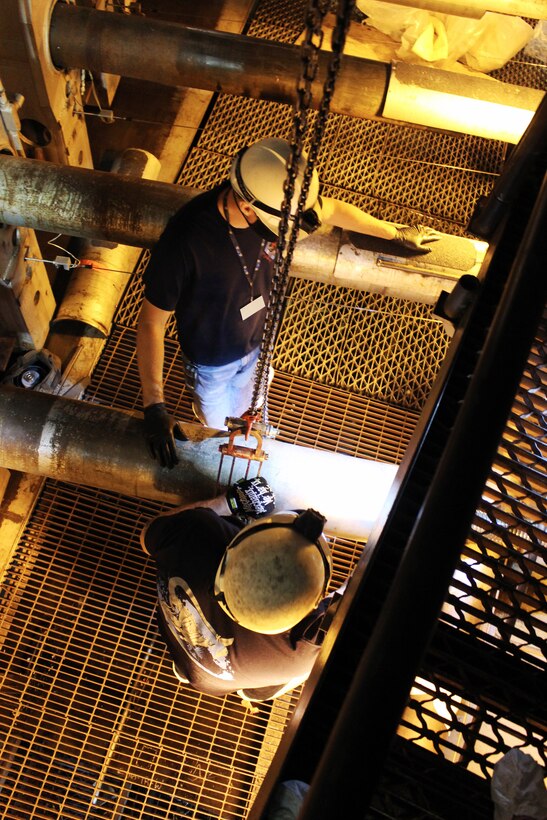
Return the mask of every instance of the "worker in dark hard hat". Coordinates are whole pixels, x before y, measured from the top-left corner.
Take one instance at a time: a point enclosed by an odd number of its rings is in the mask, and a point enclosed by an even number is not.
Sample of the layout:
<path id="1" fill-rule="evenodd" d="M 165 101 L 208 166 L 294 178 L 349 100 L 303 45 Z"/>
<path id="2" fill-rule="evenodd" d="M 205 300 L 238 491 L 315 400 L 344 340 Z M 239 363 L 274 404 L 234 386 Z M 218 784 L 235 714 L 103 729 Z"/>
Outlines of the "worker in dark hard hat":
<path id="1" fill-rule="evenodd" d="M 273 494 L 265 481 L 261 477 L 237 482 L 224 496 L 162 514 L 148 523 L 141 536 L 142 547 L 156 561 L 158 572 L 159 626 L 173 660 L 173 670 L 181 681 L 204 693 L 221 696 L 236 692 L 247 701 L 273 699 L 305 681 L 318 654 L 325 630 L 341 597 L 338 592 L 327 594 L 331 571 L 331 553 L 323 531 L 324 517 L 312 509 L 301 512 L 273 512 Z"/>
<path id="2" fill-rule="evenodd" d="M 181 436 L 177 424 L 165 408 L 163 388 L 164 337 L 167 320 L 175 312 L 178 338 L 197 417 L 209 427 L 224 428 L 226 417 L 240 417 L 248 408 L 252 399 L 255 369 L 262 337 L 272 278 L 275 248 L 281 216 L 287 163 L 291 150 L 288 141 L 268 137 L 239 152 L 232 162 L 229 180 L 189 201 L 169 222 L 154 249 L 144 275 L 144 298 L 138 324 L 137 351 L 145 414 L 145 434 L 151 455 L 170 468 L 177 462 L 174 436 Z M 375 218 L 351 204 L 320 196 L 318 175 L 314 169 L 300 225 L 300 237 L 304 237 L 323 224 L 393 240 L 419 252 L 428 252 L 428 244 L 441 236 L 433 229 L 418 225 L 403 227 Z M 294 216 L 303 178 L 307 158 L 300 157 L 292 206 Z"/>

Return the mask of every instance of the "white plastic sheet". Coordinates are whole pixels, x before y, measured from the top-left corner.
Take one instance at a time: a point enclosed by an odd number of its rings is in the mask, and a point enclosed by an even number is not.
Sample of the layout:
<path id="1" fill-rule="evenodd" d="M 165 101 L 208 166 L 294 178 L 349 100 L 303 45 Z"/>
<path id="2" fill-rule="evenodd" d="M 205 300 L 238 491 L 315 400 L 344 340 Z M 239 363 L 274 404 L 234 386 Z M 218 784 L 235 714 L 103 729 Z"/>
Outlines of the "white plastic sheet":
<path id="1" fill-rule="evenodd" d="M 539 20 L 536 24 L 531 38 L 524 49 L 524 54 L 527 56 L 541 61 L 547 64 L 547 20 Z"/>
<path id="2" fill-rule="evenodd" d="M 521 18 L 487 11 L 480 20 L 428 11 L 375 0 L 357 0 L 357 6 L 367 17 L 366 24 L 382 32 L 401 44 L 396 53 L 399 59 L 410 62 L 421 62 L 446 69 L 457 61 L 477 71 L 487 73 L 501 67 L 520 51 L 531 39 L 535 30 Z"/>

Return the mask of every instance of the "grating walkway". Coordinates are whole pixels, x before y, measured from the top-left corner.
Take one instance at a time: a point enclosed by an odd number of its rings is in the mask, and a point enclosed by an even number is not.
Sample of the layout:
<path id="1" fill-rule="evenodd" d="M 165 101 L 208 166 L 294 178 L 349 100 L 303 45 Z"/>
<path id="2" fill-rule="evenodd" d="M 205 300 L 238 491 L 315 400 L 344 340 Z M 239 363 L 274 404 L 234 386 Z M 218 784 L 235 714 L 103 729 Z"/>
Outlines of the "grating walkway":
<path id="1" fill-rule="evenodd" d="M 235 695 L 222 699 L 205 696 L 177 683 L 155 623 L 155 579 L 152 564 L 145 557 L 137 540 L 143 525 L 160 509 L 156 504 L 48 481 L 12 564 L 4 591 L 1 627 L 2 700 L 0 707 L 3 770 L 0 791 L 1 816 L 15 820 L 38 817 L 52 820 L 90 818 L 245 817 L 251 793 L 276 748 L 296 696 L 286 695 L 274 704 L 260 704 L 252 714 Z M 339 541 L 333 583 L 339 585 L 359 557 L 355 543 Z"/>

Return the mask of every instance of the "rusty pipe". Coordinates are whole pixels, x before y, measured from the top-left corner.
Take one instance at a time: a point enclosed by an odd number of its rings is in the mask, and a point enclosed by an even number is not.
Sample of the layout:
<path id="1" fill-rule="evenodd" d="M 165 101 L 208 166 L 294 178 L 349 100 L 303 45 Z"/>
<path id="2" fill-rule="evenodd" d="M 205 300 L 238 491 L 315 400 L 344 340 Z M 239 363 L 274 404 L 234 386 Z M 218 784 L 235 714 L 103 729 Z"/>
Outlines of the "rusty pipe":
<path id="1" fill-rule="evenodd" d="M 38 230 L 142 247 L 151 247 L 158 239 L 170 216 L 197 194 L 199 190 L 151 180 L 144 180 L 121 176 L 113 173 L 68 166 L 59 166 L 53 163 L 0 155 L 0 222 L 18 226 L 31 226 Z"/>
<path id="2" fill-rule="evenodd" d="M 226 441 L 227 434 L 184 422 L 183 429 L 189 440 L 177 443 L 178 465 L 171 470 L 162 468 L 148 456 L 143 437 L 142 414 L 127 412 L 33 390 L 4 385 L 0 389 L 0 466 L 30 474 L 55 478 L 73 484 L 90 486 L 131 496 L 182 504 L 210 497 L 215 494 L 220 460 L 219 444 Z M 329 534 L 365 540 L 386 501 L 396 472 L 396 466 L 265 439 L 264 449 L 269 455 L 261 471 L 275 491 L 277 510 L 315 507 L 327 517 Z M 246 463 L 241 461 L 234 470 L 233 481 L 243 474 Z M 223 483 L 229 481 L 228 463 L 220 479 Z"/>
<path id="3" fill-rule="evenodd" d="M 73 270 L 61 303 L 53 320 L 56 327 L 61 323 L 70 322 L 82 323 L 95 328 L 101 334 L 106 337 L 110 332 L 113 317 L 118 304 L 128 282 L 128 274 L 132 273 L 142 250 L 133 247 L 120 244 L 105 247 L 101 241 L 89 240 L 80 244 L 76 252 L 83 265 Z M 118 175 L 123 178 L 157 179 L 161 167 L 157 157 L 141 149 L 130 148 L 125 150 L 114 164 L 110 172 Z"/>

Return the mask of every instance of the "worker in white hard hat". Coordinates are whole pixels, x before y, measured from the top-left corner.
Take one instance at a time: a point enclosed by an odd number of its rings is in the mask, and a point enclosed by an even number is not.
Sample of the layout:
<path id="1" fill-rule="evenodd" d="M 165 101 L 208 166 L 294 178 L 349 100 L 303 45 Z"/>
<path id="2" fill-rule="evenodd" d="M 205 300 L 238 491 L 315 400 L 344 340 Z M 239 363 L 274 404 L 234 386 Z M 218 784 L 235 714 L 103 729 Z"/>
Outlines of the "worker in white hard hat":
<path id="1" fill-rule="evenodd" d="M 152 520 L 143 531 L 141 541 L 144 549 L 157 563 L 159 627 L 173 660 L 173 670 L 179 680 L 204 693 L 221 696 L 236 692 L 246 701 L 270 700 L 303 683 L 308 677 L 341 596 L 339 591 L 327 593 L 332 567 L 330 547 L 323 533 L 324 516 L 311 509 L 300 512 L 272 512 L 272 493 L 266 482 L 259 477 L 238 482 L 224 495 L 165 513 Z"/>
<path id="2" fill-rule="evenodd" d="M 171 220 L 154 248 L 144 276 L 144 297 L 137 330 L 137 351 L 145 417 L 145 436 L 151 456 L 170 469 L 177 461 L 175 438 L 183 435 L 165 406 L 163 379 L 165 329 L 170 316 L 175 313 L 179 344 L 196 415 L 206 426 L 224 429 L 226 417 L 241 417 L 252 403 L 255 370 L 261 343 L 273 273 L 273 264 L 291 148 L 286 140 L 267 137 L 240 151 L 232 162 L 229 179 L 188 202 Z M 429 251 L 428 244 L 441 236 L 435 230 L 420 225 L 400 226 L 376 218 L 349 203 L 321 196 L 318 176 L 315 168 L 299 226 L 300 239 L 324 224 L 391 240 L 420 253 Z M 300 157 L 291 209 L 295 215 L 307 159 Z"/>

